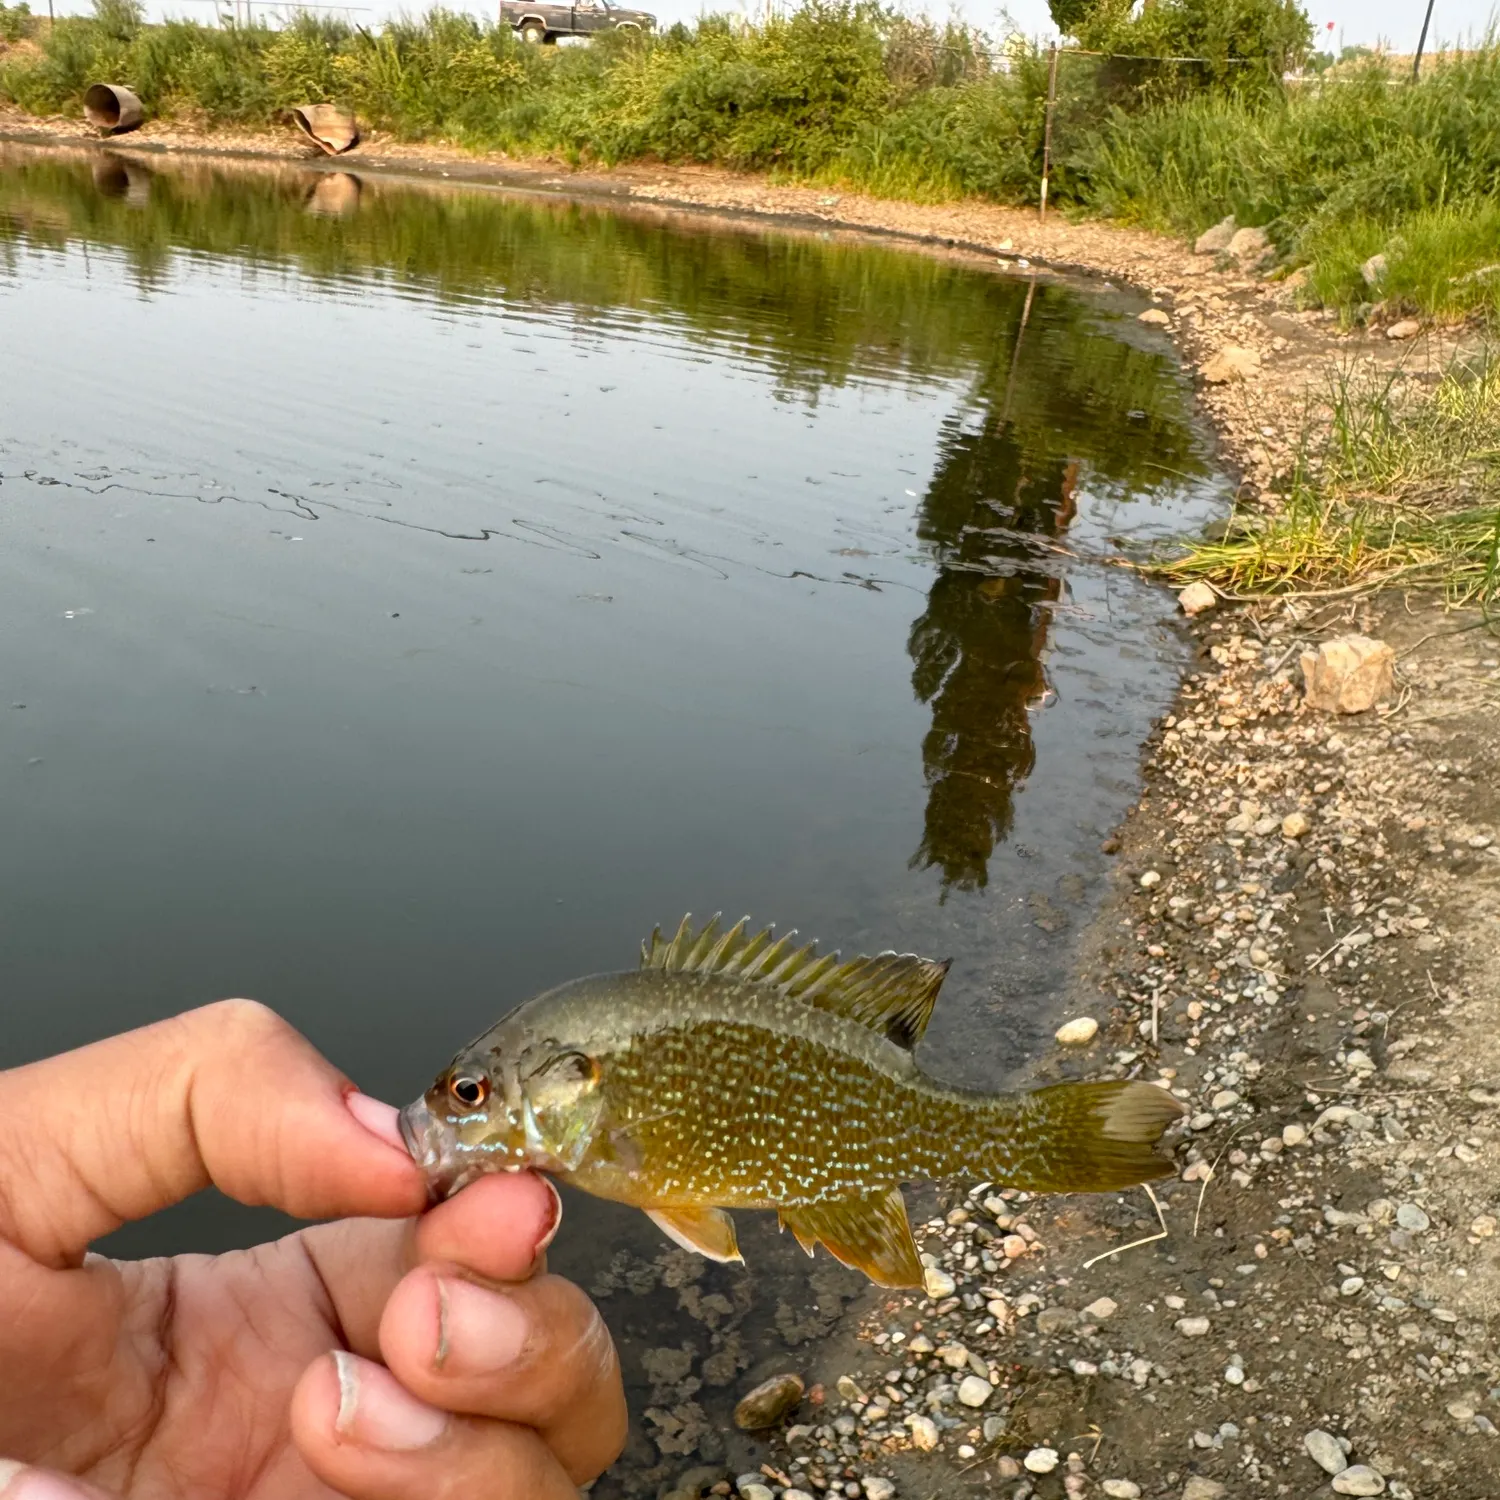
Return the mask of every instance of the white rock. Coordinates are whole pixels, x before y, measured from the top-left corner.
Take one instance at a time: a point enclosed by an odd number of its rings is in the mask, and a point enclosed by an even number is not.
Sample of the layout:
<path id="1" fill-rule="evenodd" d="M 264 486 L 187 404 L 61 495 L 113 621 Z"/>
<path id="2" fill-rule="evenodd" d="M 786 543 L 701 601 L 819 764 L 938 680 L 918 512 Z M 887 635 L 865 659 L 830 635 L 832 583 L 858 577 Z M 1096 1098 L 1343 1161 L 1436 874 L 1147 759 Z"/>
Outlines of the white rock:
<path id="1" fill-rule="evenodd" d="M 1138 321 L 1149 326 L 1163 327 L 1169 325 L 1170 317 L 1164 310 L 1157 308 L 1149 308 L 1138 315 Z"/>
<path id="2" fill-rule="evenodd" d="M 1388 340 L 1405 340 L 1417 336 L 1421 331 L 1421 323 L 1414 319 L 1402 319 L 1386 328 L 1386 336 Z M 1372 1491 L 1360 1493 L 1377 1493 Z"/>
<path id="3" fill-rule="evenodd" d="M 1175 1324 L 1177 1331 L 1185 1337 L 1198 1337 L 1205 1336 L 1210 1330 L 1210 1320 L 1204 1315 L 1180 1318 Z"/>
<path id="4" fill-rule="evenodd" d="M 1243 1368 L 1237 1365 L 1231 1365 L 1225 1368 L 1223 1376 L 1224 1381 L 1233 1386 L 1240 1386 L 1244 1384 L 1246 1378 Z"/>
<path id="5" fill-rule="evenodd" d="M 1311 708 L 1327 712 L 1360 713 L 1391 697 L 1394 690 L 1394 653 L 1388 644 L 1356 633 L 1324 642 L 1317 650 L 1303 653 L 1300 662 L 1304 680 L 1306 701 Z"/>
<path id="6" fill-rule="evenodd" d="M 896 1492 L 895 1484 L 889 1479 L 872 1475 L 863 1477 L 861 1484 L 866 1500 L 892 1500 Z"/>
<path id="7" fill-rule="evenodd" d="M 963 1369 L 968 1366 L 969 1358 L 969 1350 L 961 1344 L 950 1344 L 939 1347 L 937 1351 L 938 1358 L 948 1367 L 954 1369 Z"/>
<path id="8" fill-rule="evenodd" d="M 1142 889 L 1151 889 L 1160 884 L 1161 876 L 1159 872 L 1153 869 L 1142 874 L 1139 880 L 1139 884 Z"/>
<path id="9" fill-rule="evenodd" d="M 1332 1478 L 1332 1488 L 1338 1494 L 1354 1496 L 1372 1496 L 1381 1494 L 1386 1488 L 1385 1480 L 1378 1472 L 1366 1465 L 1350 1465 Z"/>
<path id="10" fill-rule="evenodd" d="M 1219 253 L 1227 249 L 1233 238 L 1236 231 L 1236 222 L 1232 214 L 1201 234 L 1194 243 L 1194 253 L 1199 255 Z"/>
<path id="11" fill-rule="evenodd" d="M 1273 249 L 1267 232 L 1261 227 L 1245 227 L 1236 231 L 1226 247 L 1226 252 L 1244 264 L 1254 264 L 1264 259 Z"/>
<path id="12" fill-rule="evenodd" d="M 1127 1479 L 1105 1479 L 1101 1485 L 1101 1491 L 1108 1500 L 1138 1500 L 1141 1495 L 1140 1487 L 1135 1483 Z"/>
<path id="13" fill-rule="evenodd" d="M 957 1392 L 958 1400 L 964 1405 L 973 1408 L 983 1407 L 993 1393 L 994 1388 L 986 1378 L 970 1374 L 960 1384 Z"/>
<path id="14" fill-rule="evenodd" d="M 1333 1435 L 1322 1429 L 1314 1429 L 1305 1434 L 1303 1442 L 1306 1453 L 1326 1472 L 1334 1476 L 1343 1471 L 1349 1464 L 1343 1448 Z"/>
<path id="15" fill-rule="evenodd" d="M 1060 1456 L 1056 1450 L 1048 1447 L 1038 1447 L 1029 1451 L 1023 1459 L 1023 1465 L 1030 1472 L 1044 1474 L 1056 1469 Z"/>
<path id="16" fill-rule="evenodd" d="M 932 1266 L 925 1269 L 923 1279 L 924 1289 L 928 1297 L 936 1301 L 951 1296 L 956 1289 L 956 1281 L 950 1274 L 938 1267 Z"/>
<path id="17" fill-rule="evenodd" d="M 1299 1124 L 1292 1123 L 1283 1127 L 1281 1135 L 1284 1146 L 1289 1147 L 1295 1147 L 1304 1143 L 1307 1139 L 1307 1130 Z"/>
<path id="18" fill-rule="evenodd" d="M 931 1418 L 923 1415 L 915 1415 L 908 1418 L 908 1425 L 911 1430 L 913 1445 L 921 1451 L 930 1452 L 938 1447 L 940 1440 L 939 1430 Z"/>
<path id="19" fill-rule="evenodd" d="M 1082 1309 L 1085 1316 L 1101 1322 L 1111 1318 L 1118 1310 L 1118 1305 L 1115 1300 L 1107 1296 L 1102 1296 Z"/>
<path id="20" fill-rule="evenodd" d="M 1210 1102 L 1210 1108 L 1216 1112 L 1228 1109 L 1240 1102 L 1240 1095 L 1234 1089 L 1225 1089 L 1215 1093 Z"/>
<path id="21" fill-rule="evenodd" d="M 783 1492 L 782 1500 L 813 1500 L 813 1497 L 805 1491 L 798 1489 L 788 1489 Z"/>
<path id="22" fill-rule="evenodd" d="M 773 1491 L 765 1485 L 758 1483 L 750 1483 L 738 1486 L 738 1493 L 742 1500 L 774 1500 Z"/>
<path id="23" fill-rule="evenodd" d="M 1383 253 L 1378 253 L 1368 258 L 1361 266 L 1361 275 L 1366 285 L 1372 288 L 1376 287 L 1386 274 L 1387 266 L 1387 256 Z"/>
<path id="24" fill-rule="evenodd" d="M 1182 1489 L 1181 1500 L 1222 1500 L 1227 1492 L 1223 1484 L 1203 1476 L 1191 1476 Z"/>
<path id="25" fill-rule="evenodd" d="M 1223 384 L 1238 380 L 1244 380 L 1258 374 L 1261 366 L 1261 358 L 1258 352 L 1235 345 L 1226 345 L 1200 367 L 1199 373 L 1208 384 Z"/>
<path id="26" fill-rule="evenodd" d="M 1055 1039 L 1061 1046 L 1080 1046 L 1092 1042 L 1099 1030 L 1099 1023 L 1095 1018 L 1085 1016 L 1076 1018 L 1059 1027 L 1055 1033 Z"/>
<path id="27" fill-rule="evenodd" d="M 1184 613 L 1189 616 L 1195 616 L 1216 606 L 1218 599 L 1216 591 L 1205 582 L 1195 581 L 1181 590 L 1178 595 L 1178 602 Z"/>
<path id="28" fill-rule="evenodd" d="M 1415 1203 L 1403 1203 L 1397 1208 L 1396 1221 L 1401 1228 L 1411 1232 L 1425 1232 L 1430 1226 L 1430 1217 Z"/>

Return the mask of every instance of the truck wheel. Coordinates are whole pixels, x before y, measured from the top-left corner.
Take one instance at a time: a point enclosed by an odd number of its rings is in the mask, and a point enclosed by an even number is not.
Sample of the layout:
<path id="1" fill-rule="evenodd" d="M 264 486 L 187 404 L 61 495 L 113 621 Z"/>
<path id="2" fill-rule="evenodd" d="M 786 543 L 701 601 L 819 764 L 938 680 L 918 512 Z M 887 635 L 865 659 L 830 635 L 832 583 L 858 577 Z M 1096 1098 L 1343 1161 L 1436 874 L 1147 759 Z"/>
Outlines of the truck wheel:
<path id="1" fill-rule="evenodd" d="M 547 38 L 546 28 L 540 23 L 535 21 L 524 23 L 520 29 L 521 38 L 527 43 L 534 45 L 541 45 Z"/>

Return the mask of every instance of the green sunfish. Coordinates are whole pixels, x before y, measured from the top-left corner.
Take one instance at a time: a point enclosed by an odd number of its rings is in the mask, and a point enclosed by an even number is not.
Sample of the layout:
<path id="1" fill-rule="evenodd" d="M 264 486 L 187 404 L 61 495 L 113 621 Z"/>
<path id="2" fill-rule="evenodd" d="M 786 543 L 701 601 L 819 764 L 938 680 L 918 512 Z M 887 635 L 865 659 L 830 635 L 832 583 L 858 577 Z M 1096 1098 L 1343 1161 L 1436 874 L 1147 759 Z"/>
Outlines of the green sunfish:
<path id="1" fill-rule="evenodd" d="M 1030 1191 L 1112 1191 L 1171 1174 L 1172 1166 L 1151 1148 L 1182 1108 L 1163 1088 L 1142 1082 L 1063 1083 L 1028 1092 L 993 1095 L 942 1087 L 919 1072 L 910 1052 L 924 1032 L 949 964 L 892 952 L 844 961 L 766 930 L 748 935 L 745 921 L 724 932 L 716 918 L 696 932 L 686 918 L 670 941 L 653 932 L 637 971 L 585 977 L 535 996 L 465 1048 L 401 1118 L 402 1134 L 439 1200 L 487 1172 L 536 1168 L 601 1197 L 641 1207 L 675 1242 L 719 1261 L 740 1261 L 730 1209 L 775 1209 L 809 1255 L 817 1243 L 885 1287 L 919 1286 L 923 1277 L 900 1189 L 904 1181 L 970 1176 Z"/>

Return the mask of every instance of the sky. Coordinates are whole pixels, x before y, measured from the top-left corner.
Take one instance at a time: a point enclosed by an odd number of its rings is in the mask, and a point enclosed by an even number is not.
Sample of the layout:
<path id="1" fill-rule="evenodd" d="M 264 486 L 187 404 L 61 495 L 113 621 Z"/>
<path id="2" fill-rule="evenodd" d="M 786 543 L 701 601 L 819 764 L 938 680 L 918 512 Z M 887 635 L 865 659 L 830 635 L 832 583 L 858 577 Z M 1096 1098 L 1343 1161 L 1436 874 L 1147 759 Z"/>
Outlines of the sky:
<path id="1" fill-rule="evenodd" d="M 1427 0 L 1310 0 L 1307 8 L 1319 32 L 1319 49 L 1337 51 L 1342 46 L 1388 44 L 1394 52 L 1414 52 Z M 993 0 L 903 0 L 902 9 L 942 16 L 951 13 L 998 36 L 1016 29 L 1029 36 L 1048 37 L 1055 32 L 1045 0 L 1007 0 L 1003 8 Z M 1496 12 L 1497 0 L 1435 0 L 1429 42 L 1456 41 L 1483 29 Z M 622 0 L 652 11 L 662 22 L 693 19 L 703 11 L 759 11 L 764 0 Z M 168 14 L 208 20 L 216 9 L 215 0 L 146 0 L 152 17 Z M 355 0 L 351 8 L 364 20 L 366 13 L 377 18 L 404 10 L 419 12 L 428 8 L 428 0 Z M 491 10 L 484 0 L 446 0 L 449 8 L 483 14 Z M 60 15 L 88 10 L 87 0 L 53 0 Z M 33 11 L 44 11 L 47 0 L 32 0 Z"/>

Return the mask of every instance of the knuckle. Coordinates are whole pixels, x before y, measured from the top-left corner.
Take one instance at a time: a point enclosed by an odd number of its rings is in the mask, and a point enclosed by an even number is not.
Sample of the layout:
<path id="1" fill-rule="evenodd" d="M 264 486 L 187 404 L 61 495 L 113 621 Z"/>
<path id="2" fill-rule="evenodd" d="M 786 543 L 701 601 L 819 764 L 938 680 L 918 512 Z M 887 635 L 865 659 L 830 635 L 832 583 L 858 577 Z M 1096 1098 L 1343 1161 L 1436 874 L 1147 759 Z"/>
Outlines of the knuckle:
<path id="1" fill-rule="evenodd" d="M 245 998 L 229 998 L 202 1008 L 199 1013 L 207 1024 L 216 1030 L 220 1028 L 237 1041 L 251 1042 L 285 1034 L 290 1029 L 287 1023 L 270 1007 L 258 1001 Z"/>

